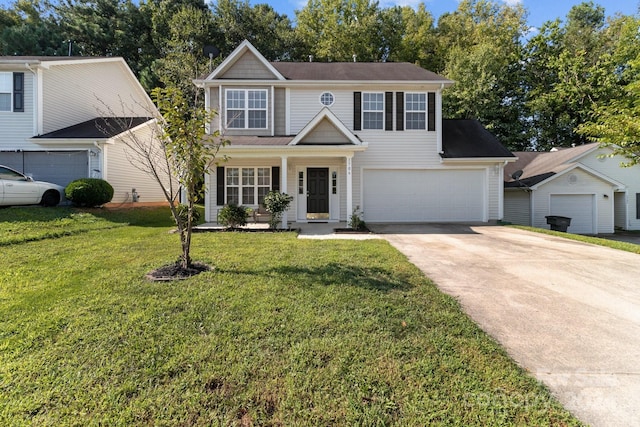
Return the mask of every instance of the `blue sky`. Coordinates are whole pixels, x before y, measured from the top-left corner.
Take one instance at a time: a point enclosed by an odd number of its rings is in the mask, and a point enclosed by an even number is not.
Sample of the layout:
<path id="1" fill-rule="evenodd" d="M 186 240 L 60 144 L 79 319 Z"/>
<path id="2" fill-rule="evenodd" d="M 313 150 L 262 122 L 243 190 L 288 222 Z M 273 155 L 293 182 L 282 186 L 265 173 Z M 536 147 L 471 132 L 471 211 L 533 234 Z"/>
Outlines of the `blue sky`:
<path id="1" fill-rule="evenodd" d="M 579 4 L 583 1 L 575 0 L 502 0 L 508 4 L 522 4 L 529 12 L 528 24 L 532 27 L 540 27 L 544 22 L 558 18 L 564 19 L 573 5 Z M 640 0 L 594 0 L 594 3 L 604 7 L 608 17 L 618 12 L 628 15 L 637 14 Z M 302 8 L 308 1 L 304 0 L 250 0 L 251 4 L 264 3 L 270 4 L 277 12 L 287 14 L 292 20 L 295 16 L 294 10 Z M 436 18 L 444 13 L 453 11 L 457 8 L 458 0 L 423 0 L 427 8 Z M 394 5 L 405 5 L 416 6 L 422 0 L 379 0 L 382 7 L 386 7 Z"/>

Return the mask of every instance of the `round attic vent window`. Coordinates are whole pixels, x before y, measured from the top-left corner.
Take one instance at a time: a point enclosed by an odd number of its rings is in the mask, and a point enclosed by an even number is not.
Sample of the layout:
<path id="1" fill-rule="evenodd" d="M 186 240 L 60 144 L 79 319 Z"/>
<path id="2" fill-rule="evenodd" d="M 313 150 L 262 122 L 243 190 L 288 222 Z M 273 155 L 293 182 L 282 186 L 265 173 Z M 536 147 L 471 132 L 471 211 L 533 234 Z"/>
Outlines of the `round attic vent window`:
<path id="1" fill-rule="evenodd" d="M 568 180 L 570 184 L 575 184 L 578 180 L 578 179 L 577 175 L 573 174 L 571 174 L 570 176 L 569 174 Z"/>
<path id="2" fill-rule="evenodd" d="M 325 106 L 329 106 L 333 105 L 335 98 L 334 100 L 334 95 L 330 92 L 325 92 L 321 94 L 320 99 L 320 103 Z"/>

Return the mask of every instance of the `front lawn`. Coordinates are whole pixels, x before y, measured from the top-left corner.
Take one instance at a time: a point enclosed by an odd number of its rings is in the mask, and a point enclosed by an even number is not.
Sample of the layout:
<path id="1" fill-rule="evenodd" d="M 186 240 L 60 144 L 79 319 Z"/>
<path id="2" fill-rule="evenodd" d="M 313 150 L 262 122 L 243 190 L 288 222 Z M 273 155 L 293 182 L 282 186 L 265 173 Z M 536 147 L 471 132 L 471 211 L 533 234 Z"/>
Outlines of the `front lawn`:
<path id="1" fill-rule="evenodd" d="M 214 270 L 180 282 L 148 282 L 142 278 L 149 270 L 175 260 L 180 252 L 178 236 L 168 232 L 171 227 L 168 210 L 160 209 L 146 213 L 153 222 L 145 223 L 139 213 L 130 212 L 139 219 L 127 221 L 125 212 L 90 214 L 113 227 L 3 246 L 0 261 L 0 425 L 272 425 L 382 425 L 414 426 L 439 425 L 579 425 L 578 421 L 560 406 L 542 386 L 515 365 L 513 361 L 464 314 L 453 299 L 444 295 L 400 254 L 384 241 L 299 240 L 294 233 L 202 233 L 194 236 L 193 258 L 214 265 Z M 42 218 L 41 229 L 46 229 L 48 220 Z"/>

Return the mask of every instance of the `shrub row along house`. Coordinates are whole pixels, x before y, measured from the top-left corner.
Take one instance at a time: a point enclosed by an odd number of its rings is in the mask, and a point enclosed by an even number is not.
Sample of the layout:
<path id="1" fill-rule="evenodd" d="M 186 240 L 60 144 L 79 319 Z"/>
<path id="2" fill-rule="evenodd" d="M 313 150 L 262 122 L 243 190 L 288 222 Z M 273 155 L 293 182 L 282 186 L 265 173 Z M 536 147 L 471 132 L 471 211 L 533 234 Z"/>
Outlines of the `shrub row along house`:
<path id="1" fill-rule="evenodd" d="M 546 228 L 545 215 L 572 216 L 571 232 L 593 234 L 613 232 L 614 228 L 640 229 L 640 181 L 635 170 L 617 167 L 621 159 L 598 157 L 603 151 L 594 144 L 550 153 L 511 153 L 475 120 L 448 120 L 442 118 L 442 91 L 455 82 L 409 63 L 307 62 L 268 62 L 248 41 L 244 41 L 209 75 L 193 82 L 204 91 L 206 106 L 219 112 L 208 127 L 210 132 L 218 131 L 231 142 L 220 151 L 230 159 L 212 167 L 206 177 L 205 220 L 214 222 L 221 207 L 232 203 L 258 209 L 269 191 L 276 190 L 292 195 L 293 203 L 281 222 L 347 221 L 353 212 L 361 212 L 366 222 L 494 222 L 502 220 Z M 155 108 L 122 58 L 46 58 L 0 57 L 0 163 L 63 186 L 79 176 L 105 178 L 115 189 L 114 202 L 131 201 L 133 187 L 148 202 L 164 200 L 155 180 L 131 166 L 122 137 L 128 132 L 149 133 Z M 129 119 L 118 121 L 119 130 L 106 137 L 100 126 L 106 111 Z"/>
<path id="2" fill-rule="evenodd" d="M 128 159 L 129 154 L 121 139 L 129 130 L 141 134 L 150 131 L 149 123 L 156 110 L 149 97 L 122 58 L 36 57 L 0 57 L 0 164 L 11 167 L 36 179 L 55 183 L 64 186 L 76 178 L 105 178 L 114 188 L 113 203 L 132 202 L 134 188 L 143 201 L 163 201 L 163 195 L 156 181 L 132 165 Z"/>

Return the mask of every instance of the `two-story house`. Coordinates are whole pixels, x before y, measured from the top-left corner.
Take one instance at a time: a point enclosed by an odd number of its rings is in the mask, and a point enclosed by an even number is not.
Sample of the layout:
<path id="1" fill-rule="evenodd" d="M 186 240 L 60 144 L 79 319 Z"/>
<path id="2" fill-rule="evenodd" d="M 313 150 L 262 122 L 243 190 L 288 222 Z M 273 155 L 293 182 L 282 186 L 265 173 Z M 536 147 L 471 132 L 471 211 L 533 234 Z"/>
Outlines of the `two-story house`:
<path id="1" fill-rule="evenodd" d="M 113 203 L 132 202 L 134 187 L 142 202 L 164 201 L 164 197 L 158 184 L 155 180 L 131 164 L 129 160 L 131 153 L 120 138 L 128 132 L 149 132 L 149 117 L 157 115 L 155 107 L 146 93 L 122 58 L 38 57 L 0 57 L 0 163 L 32 176 L 36 180 L 48 181 L 65 186 L 72 180 L 85 177 L 103 178 L 114 187 Z M 125 120 L 105 121 L 105 117 L 118 117 Z"/>
<path id="2" fill-rule="evenodd" d="M 206 106 L 219 112 L 209 128 L 219 131 L 230 143 L 221 152 L 229 157 L 229 161 L 220 164 L 207 175 L 206 221 L 215 221 L 218 210 L 228 203 L 257 208 L 269 190 L 278 190 L 294 196 L 294 200 L 283 222 L 346 221 L 355 209 L 360 209 L 366 222 L 487 222 L 501 220 L 503 213 L 503 167 L 516 158 L 475 120 L 443 120 L 441 109 L 442 92 L 454 82 L 409 63 L 307 62 L 268 62 L 248 41 L 244 41 L 206 78 L 194 82 L 204 89 Z"/>

